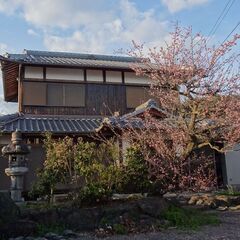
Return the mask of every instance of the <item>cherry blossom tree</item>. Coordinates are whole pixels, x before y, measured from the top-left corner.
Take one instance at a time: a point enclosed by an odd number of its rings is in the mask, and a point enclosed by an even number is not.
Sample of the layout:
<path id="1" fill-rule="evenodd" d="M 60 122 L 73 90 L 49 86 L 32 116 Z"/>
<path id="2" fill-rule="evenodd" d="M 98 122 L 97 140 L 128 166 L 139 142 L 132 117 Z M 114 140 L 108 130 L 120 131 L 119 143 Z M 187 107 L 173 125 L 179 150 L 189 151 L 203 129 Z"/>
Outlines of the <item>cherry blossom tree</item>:
<path id="1" fill-rule="evenodd" d="M 177 25 L 174 32 L 170 33 L 170 41 L 163 46 L 146 50 L 144 46 L 134 43 L 129 55 L 141 58 L 141 64 L 135 64 L 131 66 L 137 75 L 150 77 L 151 83 L 149 93 L 158 103 L 164 114 L 160 119 L 146 113 L 143 119 L 145 127 L 140 130 L 132 129 L 127 133 L 130 140 L 140 142 L 146 159 L 150 162 L 151 170 L 156 177 L 165 181 L 169 189 L 183 189 L 191 186 L 203 188 L 215 183 L 214 171 L 210 171 L 210 165 L 214 167 L 214 163 L 209 160 L 208 154 L 203 153 L 206 148 L 223 153 L 231 150 L 234 145 L 240 141 L 240 78 L 239 67 L 240 53 L 235 50 L 240 37 L 237 33 L 232 39 L 223 43 L 219 46 L 208 47 L 208 39 L 199 33 L 194 34 L 191 28 L 182 28 Z"/>

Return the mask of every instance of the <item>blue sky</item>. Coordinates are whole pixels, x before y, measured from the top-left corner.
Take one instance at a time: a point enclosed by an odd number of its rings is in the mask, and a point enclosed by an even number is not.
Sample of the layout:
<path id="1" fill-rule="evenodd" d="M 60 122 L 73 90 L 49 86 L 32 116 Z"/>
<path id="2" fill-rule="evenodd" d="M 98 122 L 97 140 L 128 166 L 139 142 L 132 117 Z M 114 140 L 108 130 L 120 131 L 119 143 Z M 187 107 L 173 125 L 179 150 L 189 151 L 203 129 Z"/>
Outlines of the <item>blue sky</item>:
<path id="1" fill-rule="evenodd" d="M 33 0 L 0 0 L 0 54 L 6 52 L 13 52 L 20 53 L 25 49 L 48 50 L 79 52 L 88 52 L 112 54 L 121 48 L 126 49 L 131 45 L 131 40 L 143 43 L 150 47 L 160 45 L 166 40 L 174 22 L 178 21 L 183 26 L 192 26 L 194 31 L 201 32 L 207 36 L 214 25 L 225 5 L 230 1 L 229 5 L 233 2 L 232 6 L 215 33 L 211 35 L 211 42 L 215 44 L 221 43 L 239 21 L 240 0 L 127 0 L 43 0 L 39 1 Z M 3 104 L 2 97 L 2 86 L 0 86 L 0 112 L 4 113 L 15 111 L 17 107 L 7 104 Z M 238 27 L 234 33 L 240 32 Z"/>

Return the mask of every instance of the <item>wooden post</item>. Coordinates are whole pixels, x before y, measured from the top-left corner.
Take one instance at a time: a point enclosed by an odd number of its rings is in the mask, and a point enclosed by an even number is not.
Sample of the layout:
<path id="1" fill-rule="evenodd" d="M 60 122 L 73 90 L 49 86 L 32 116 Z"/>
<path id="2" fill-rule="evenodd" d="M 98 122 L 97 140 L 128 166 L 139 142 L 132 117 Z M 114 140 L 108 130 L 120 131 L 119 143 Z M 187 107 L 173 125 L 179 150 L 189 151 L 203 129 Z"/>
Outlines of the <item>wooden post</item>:
<path id="1" fill-rule="evenodd" d="M 23 111 L 23 83 L 22 79 L 23 75 L 23 71 L 22 64 L 19 64 L 19 68 L 18 81 L 18 111 L 21 112 Z"/>

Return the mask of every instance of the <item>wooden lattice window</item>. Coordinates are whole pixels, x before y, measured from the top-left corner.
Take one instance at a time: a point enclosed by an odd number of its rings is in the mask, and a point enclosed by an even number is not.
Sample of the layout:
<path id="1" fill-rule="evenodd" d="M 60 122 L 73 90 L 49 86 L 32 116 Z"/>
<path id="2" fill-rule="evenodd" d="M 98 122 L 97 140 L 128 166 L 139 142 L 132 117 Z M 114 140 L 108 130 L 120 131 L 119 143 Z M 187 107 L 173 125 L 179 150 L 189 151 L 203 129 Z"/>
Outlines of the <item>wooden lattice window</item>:
<path id="1" fill-rule="evenodd" d="M 38 82 L 24 82 L 23 85 L 23 104 L 26 105 L 37 105 L 41 106 L 42 105 L 46 105 L 46 83 Z"/>
<path id="2" fill-rule="evenodd" d="M 85 105 L 85 87 L 84 85 L 70 84 L 48 84 L 48 105 L 51 106 L 55 106 L 84 107 Z"/>

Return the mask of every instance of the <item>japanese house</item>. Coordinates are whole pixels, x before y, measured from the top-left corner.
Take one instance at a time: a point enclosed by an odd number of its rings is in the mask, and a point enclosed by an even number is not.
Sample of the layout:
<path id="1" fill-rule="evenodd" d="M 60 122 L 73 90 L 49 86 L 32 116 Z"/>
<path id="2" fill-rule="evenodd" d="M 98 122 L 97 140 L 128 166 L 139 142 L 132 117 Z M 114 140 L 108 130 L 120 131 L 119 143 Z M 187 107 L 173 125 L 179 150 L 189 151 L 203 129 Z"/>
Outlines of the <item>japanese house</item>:
<path id="1" fill-rule="evenodd" d="M 147 89 L 149 85 L 148 79 L 136 76 L 130 66 L 140 60 L 130 57 L 54 52 L 37 51 L 25 50 L 23 54 L 8 54 L 0 57 L 2 72 L 4 96 L 5 101 L 18 103 L 18 112 L 14 114 L 2 116 L 0 120 L 1 133 L 0 142 L 1 145 L 8 144 L 10 140 L 10 134 L 17 129 L 22 132 L 26 143 L 31 144 L 32 149 L 28 163 L 30 171 L 26 175 L 26 182 L 25 190 L 28 190 L 36 176 L 36 169 L 42 166 L 44 159 L 44 151 L 42 145 L 43 132 L 50 132 L 57 136 L 71 135 L 87 137 L 99 127 L 104 117 L 113 115 L 116 112 L 121 115 L 131 112 L 140 104 L 149 99 Z M 9 189 L 9 178 L 4 174 L 4 170 L 7 166 L 7 160 L 1 158 L 0 171 L 0 190 Z"/>
<path id="2" fill-rule="evenodd" d="M 136 76 L 131 67 L 134 64 L 140 64 L 140 60 L 136 58 L 130 57 L 103 55 L 38 51 L 26 50 L 21 54 L 7 54 L 0 57 L 1 64 L 4 95 L 4 100 L 8 102 L 16 102 L 18 105 L 18 112 L 0 117 L 0 127 L 1 131 L 0 142 L 1 147 L 9 143 L 11 133 L 17 129 L 23 133 L 24 139 L 27 144 L 31 144 L 32 150 L 28 158 L 28 165 L 30 170 L 25 177 L 25 190 L 29 190 L 36 176 L 36 169 L 41 167 L 45 157 L 42 142 L 44 132 L 50 132 L 56 136 L 63 136 L 67 135 L 76 136 L 81 136 L 87 138 L 95 131 L 104 127 L 102 123 L 104 118 L 109 116 L 116 115 L 122 116 L 123 124 L 125 120 L 132 116 L 136 116 L 141 115 L 144 110 L 149 109 L 157 114 L 161 114 L 160 111 L 149 98 L 148 92 L 149 82 L 148 78 Z M 225 156 L 231 160 L 226 162 L 222 156 L 216 158 L 218 162 L 217 166 L 221 166 L 219 172 L 225 184 L 240 184 L 239 174 L 236 174 L 236 169 L 240 169 L 240 161 L 236 161 L 240 156 Z M 0 190 L 9 190 L 10 179 L 5 175 L 4 170 L 8 165 L 7 160 L 0 157 Z M 137 109 L 136 107 L 147 101 L 149 101 Z M 222 170 L 226 172 L 222 174 Z"/>

